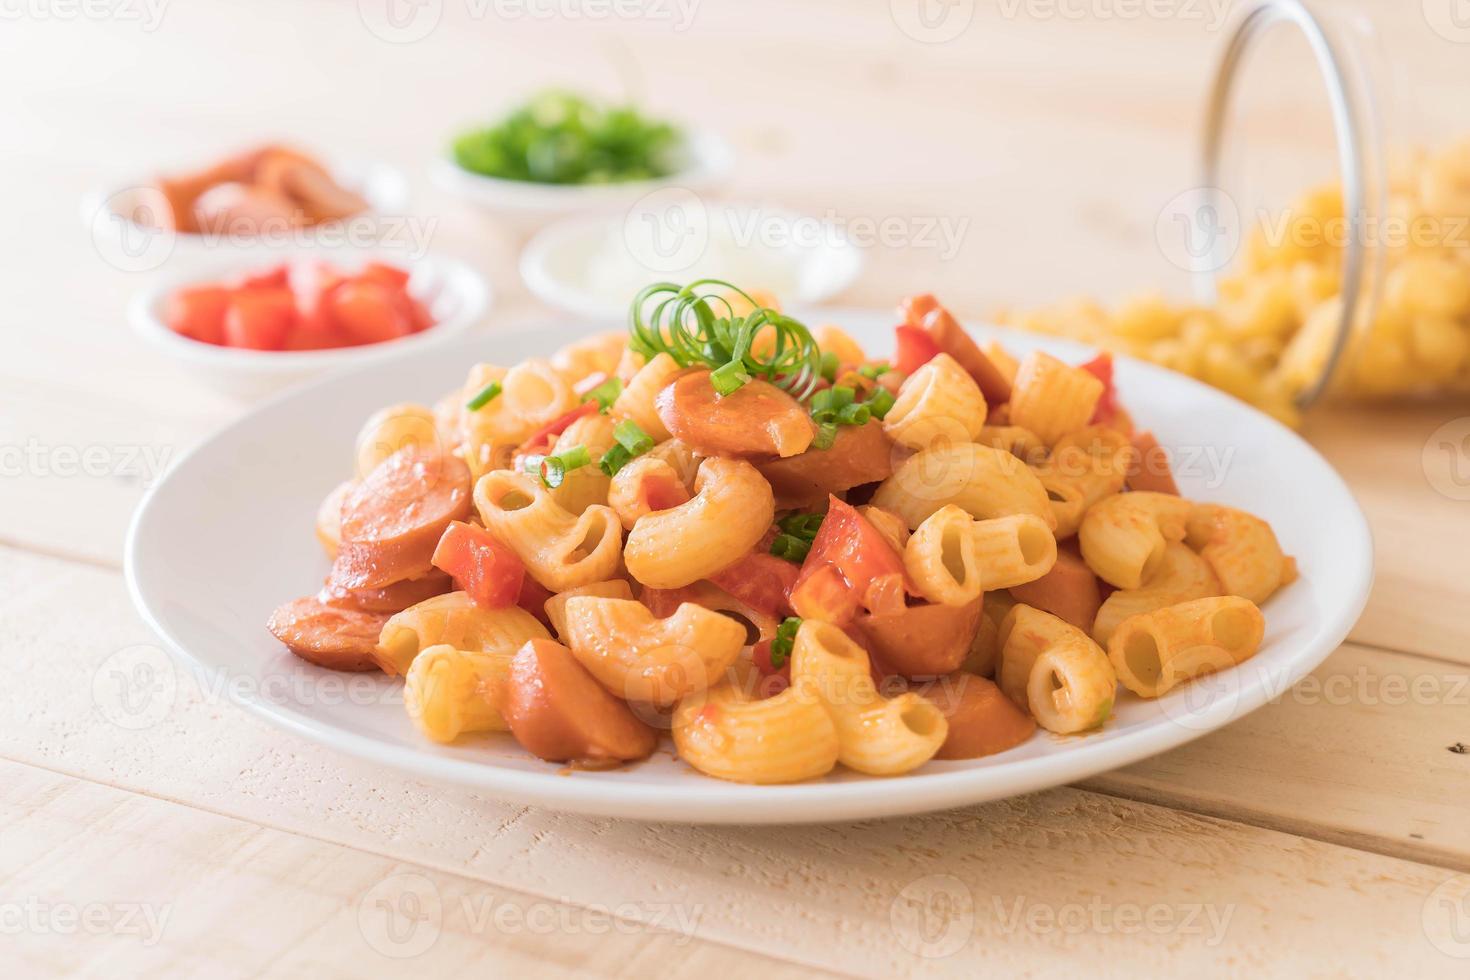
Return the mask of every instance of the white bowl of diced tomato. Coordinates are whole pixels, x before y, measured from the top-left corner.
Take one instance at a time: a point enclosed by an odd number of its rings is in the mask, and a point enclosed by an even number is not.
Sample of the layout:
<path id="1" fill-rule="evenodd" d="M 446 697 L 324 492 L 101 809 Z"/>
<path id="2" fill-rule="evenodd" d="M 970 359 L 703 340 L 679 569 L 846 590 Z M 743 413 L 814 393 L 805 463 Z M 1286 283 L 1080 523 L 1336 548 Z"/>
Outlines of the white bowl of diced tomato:
<path id="1" fill-rule="evenodd" d="M 285 255 L 237 255 L 225 263 L 165 279 L 136 297 L 129 308 L 129 321 L 140 337 L 186 366 L 200 380 L 230 395 L 259 395 L 323 372 L 385 359 L 452 339 L 481 318 L 491 298 L 484 277 L 461 262 L 432 256 L 405 261 L 381 254 L 302 250 Z"/>

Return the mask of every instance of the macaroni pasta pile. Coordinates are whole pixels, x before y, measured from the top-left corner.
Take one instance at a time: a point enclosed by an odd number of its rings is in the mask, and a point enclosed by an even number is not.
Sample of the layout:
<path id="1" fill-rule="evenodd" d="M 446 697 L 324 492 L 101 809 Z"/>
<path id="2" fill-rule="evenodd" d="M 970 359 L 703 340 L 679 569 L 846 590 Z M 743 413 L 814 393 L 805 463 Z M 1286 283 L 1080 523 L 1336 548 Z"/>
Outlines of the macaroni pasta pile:
<path id="1" fill-rule="evenodd" d="M 505 732 L 547 762 L 604 767 L 648 758 L 667 731 L 680 758 L 702 774 L 766 785 L 819 778 L 839 766 L 875 776 L 906 773 L 934 760 L 976 759 L 1024 744 L 1039 727 L 1056 738 L 1094 731 L 1110 719 L 1120 683 L 1128 697 L 1156 698 L 1204 673 L 1233 668 L 1256 653 L 1265 631 L 1260 605 L 1296 576 L 1269 525 L 1252 514 L 1180 497 L 1161 447 L 1120 405 L 1107 354 L 1079 367 L 1037 351 L 1017 360 L 995 344 L 982 349 L 930 295 L 904 301 L 892 356 L 878 360 L 834 325 L 810 331 L 764 298 L 708 281 L 652 286 L 633 303 L 630 333 L 590 337 L 543 359 L 477 364 L 438 406 L 395 405 L 367 420 L 356 448 L 356 476 L 330 493 L 317 514 L 317 535 L 333 565 L 322 591 L 278 608 L 268 628 L 295 653 L 318 666 L 401 675 L 408 715 L 425 738 L 445 744 L 481 732 Z"/>
<path id="2" fill-rule="evenodd" d="M 1155 293 L 1137 296 L 1109 311 L 1090 301 L 1075 301 L 1016 315 L 1002 313 L 997 319 L 1025 329 L 1068 336 L 1161 364 L 1208 382 L 1295 425 L 1298 420 L 1293 398 L 1320 378 L 1341 321 L 1341 261 L 1349 230 L 1338 184 L 1309 191 L 1283 213 L 1253 224 L 1237 271 L 1221 280 L 1218 304 L 1212 308 L 1171 303 Z M 1333 385 L 1344 395 L 1377 397 L 1426 392 L 1470 390 L 1470 144 L 1469 140 L 1433 155 L 1417 154 L 1395 166 L 1388 181 L 1386 214 L 1366 216 L 1362 233 L 1369 252 L 1369 271 L 1356 313 L 1356 329 Z"/>

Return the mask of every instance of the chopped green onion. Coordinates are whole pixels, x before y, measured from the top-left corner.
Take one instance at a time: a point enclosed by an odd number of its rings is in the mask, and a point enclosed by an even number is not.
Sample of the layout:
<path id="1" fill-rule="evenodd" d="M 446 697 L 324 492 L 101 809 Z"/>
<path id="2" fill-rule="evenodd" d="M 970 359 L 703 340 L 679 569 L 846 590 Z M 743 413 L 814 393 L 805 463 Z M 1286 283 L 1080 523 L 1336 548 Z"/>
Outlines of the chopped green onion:
<path id="1" fill-rule="evenodd" d="M 599 466 L 603 473 L 610 477 L 616 475 L 633 457 L 625 447 L 615 444 L 601 457 Z"/>
<path id="2" fill-rule="evenodd" d="M 618 423 L 614 429 L 614 440 L 634 457 L 641 455 L 654 448 L 655 442 L 633 419 L 627 419 Z"/>
<path id="3" fill-rule="evenodd" d="M 770 653 L 771 668 L 778 670 L 785 666 L 793 651 L 796 635 L 802 623 L 802 619 L 795 617 L 788 617 L 779 625 L 771 642 Z"/>
<path id="4" fill-rule="evenodd" d="M 840 363 L 837 354 L 831 351 L 821 353 L 820 368 L 821 375 L 827 382 L 835 382 Z"/>
<path id="5" fill-rule="evenodd" d="M 862 376 L 870 380 L 874 380 L 893 369 L 890 365 L 881 363 L 875 364 L 862 365 L 858 369 L 858 373 Z"/>
<path id="6" fill-rule="evenodd" d="M 488 384 L 466 403 L 466 408 L 472 411 L 476 411 L 482 408 L 502 392 L 502 385 L 498 380 Z"/>
<path id="7" fill-rule="evenodd" d="M 793 513 L 778 520 L 777 525 L 785 532 L 800 536 L 813 537 L 822 525 L 825 515 L 821 513 Z"/>
<path id="8" fill-rule="evenodd" d="M 872 414 L 868 405 L 863 403 L 847 405 L 837 412 L 835 421 L 841 425 L 860 426 L 866 424 Z"/>
<path id="9" fill-rule="evenodd" d="M 810 550 L 811 542 L 790 534 L 778 534 L 773 541 L 769 552 L 775 556 L 799 565 L 804 561 Z"/>
<path id="10" fill-rule="evenodd" d="M 538 476 L 547 488 L 555 489 L 563 483 L 567 472 L 590 464 L 592 458 L 589 451 L 585 446 L 577 445 L 559 454 L 547 456 L 534 455 L 526 457 L 523 463 L 524 470 L 534 476 Z"/>
<path id="11" fill-rule="evenodd" d="M 866 403 L 873 417 L 882 420 L 892 408 L 896 399 L 892 392 L 881 386 L 876 388 Z"/>
<path id="12" fill-rule="evenodd" d="M 819 425 L 817 433 L 810 447 L 817 450 L 829 450 L 835 441 L 837 433 L 837 426 L 835 422 L 824 422 Z"/>
<path id="13" fill-rule="evenodd" d="M 654 440 L 639 427 L 635 421 L 628 419 L 617 424 L 614 429 L 615 444 L 600 459 L 600 468 L 606 475 L 613 476 L 633 459 L 651 450 L 655 445 Z"/>
<path id="14" fill-rule="evenodd" d="M 752 379 L 741 361 L 732 361 L 714 370 L 710 376 L 711 383 L 718 394 L 722 396 L 729 395 L 743 386 Z"/>
<path id="15" fill-rule="evenodd" d="M 606 415 L 623 391 L 623 381 L 614 375 L 588 391 L 583 397 L 583 401 L 594 400 L 598 403 L 600 413 Z"/>

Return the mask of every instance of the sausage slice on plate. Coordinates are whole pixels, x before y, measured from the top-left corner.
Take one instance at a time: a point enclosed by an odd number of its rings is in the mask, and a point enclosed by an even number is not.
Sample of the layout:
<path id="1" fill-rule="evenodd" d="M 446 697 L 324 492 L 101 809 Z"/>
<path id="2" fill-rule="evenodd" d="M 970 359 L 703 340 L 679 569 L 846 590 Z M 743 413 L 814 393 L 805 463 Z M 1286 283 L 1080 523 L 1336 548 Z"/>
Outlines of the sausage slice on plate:
<path id="1" fill-rule="evenodd" d="M 373 589 L 429 574 L 432 558 L 440 537 L 451 522 L 468 518 L 471 508 L 471 477 L 467 466 L 458 457 L 432 449 L 409 446 L 388 458 L 347 494 L 342 504 L 339 553 L 331 574 L 335 584 L 346 589 Z"/>
<path id="2" fill-rule="evenodd" d="M 306 597 L 284 604 L 273 613 L 268 623 L 269 631 L 296 655 L 315 665 L 336 670 L 360 672 L 378 669 L 374 656 L 379 635 L 389 616 L 382 613 L 372 613 L 325 605 L 315 597 Z"/>
<path id="3" fill-rule="evenodd" d="M 656 732 L 637 717 L 627 705 L 603 688 L 565 646 L 549 639 L 529 640 L 515 655 L 502 712 L 519 744 L 546 761 L 609 762 L 638 760 L 650 755 L 658 742 Z"/>

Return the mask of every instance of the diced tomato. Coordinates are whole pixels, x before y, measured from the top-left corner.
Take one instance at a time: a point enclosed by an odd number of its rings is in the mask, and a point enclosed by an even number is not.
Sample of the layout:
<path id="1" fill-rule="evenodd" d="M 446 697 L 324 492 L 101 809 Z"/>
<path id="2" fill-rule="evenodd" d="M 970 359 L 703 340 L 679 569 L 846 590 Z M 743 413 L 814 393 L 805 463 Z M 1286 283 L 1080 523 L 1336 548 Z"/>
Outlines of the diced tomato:
<path id="1" fill-rule="evenodd" d="M 199 341 L 216 345 L 225 343 L 224 324 L 230 301 L 230 294 L 225 288 L 216 286 L 178 288 L 169 298 L 166 305 L 165 319 L 169 328 L 183 336 Z"/>
<path id="2" fill-rule="evenodd" d="M 1090 424 L 1105 424 L 1117 414 L 1118 406 L 1114 377 L 1114 365 L 1111 353 L 1103 352 L 1087 363 L 1080 365 L 1081 369 L 1091 373 L 1104 383 L 1104 391 L 1098 402 Z"/>
<path id="3" fill-rule="evenodd" d="M 545 609 L 545 604 L 554 594 L 529 575 L 525 575 L 516 601 L 516 605 L 529 612 L 550 629 L 552 625 Z"/>
<path id="4" fill-rule="evenodd" d="M 332 290 L 324 299 L 327 310 L 340 330 L 356 344 L 371 344 L 397 339 L 413 332 L 414 324 L 392 288 L 376 282 L 359 280 L 348 280 Z"/>
<path id="5" fill-rule="evenodd" d="M 406 289 L 410 276 L 407 271 L 392 265 L 376 262 L 367 262 L 355 278 L 362 280 L 380 283 L 394 290 L 399 291 Z"/>
<path id="6" fill-rule="evenodd" d="M 224 323 L 224 340 L 228 346 L 258 350 L 279 350 L 283 348 L 296 319 L 296 309 L 294 299 L 288 288 L 240 289 L 231 295 Z"/>
<path id="7" fill-rule="evenodd" d="M 244 274 L 234 284 L 237 289 L 276 289 L 288 287 L 289 268 L 285 263 L 262 271 Z"/>
<path id="8" fill-rule="evenodd" d="M 941 352 L 939 346 L 930 334 L 922 328 L 905 325 L 894 328 L 896 335 L 894 365 L 896 369 L 906 375 L 910 375 L 920 367 Z"/>
<path id="9" fill-rule="evenodd" d="M 829 497 L 829 509 L 791 592 L 791 606 L 797 615 L 842 625 L 850 621 L 865 602 L 878 595 L 890 598 L 891 584 L 902 584 L 901 594 L 908 586 L 901 557 L 888 543 L 877 529 L 851 506 L 835 497 Z M 883 585 L 875 589 L 874 580 L 884 580 Z"/>
<path id="10" fill-rule="evenodd" d="M 774 616 L 790 615 L 790 594 L 800 573 L 800 568 L 793 563 L 761 551 L 753 551 L 733 564 L 710 576 L 710 581 L 747 606 Z"/>
<path id="11" fill-rule="evenodd" d="M 463 522 L 453 521 L 443 534 L 432 558 L 432 565 L 450 574 L 458 588 L 466 592 L 473 602 L 485 608 L 502 608 L 516 603 L 522 594 L 526 568 L 514 552 L 484 529 Z"/>
<path id="12" fill-rule="evenodd" d="M 695 591 L 689 586 L 672 589 L 664 589 L 644 588 L 639 596 L 639 600 L 648 608 L 655 618 L 663 619 L 673 615 L 681 603 L 692 600 Z"/>
<path id="13" fill-rule="evenodd" d="M 596 413 L 598 409 L 597 402 L 585 402 L 533 433 L 523 444 L 518 454 L 523 455 L 543 453 L 549 449 L 556 438 L 578 419 Z"/>

